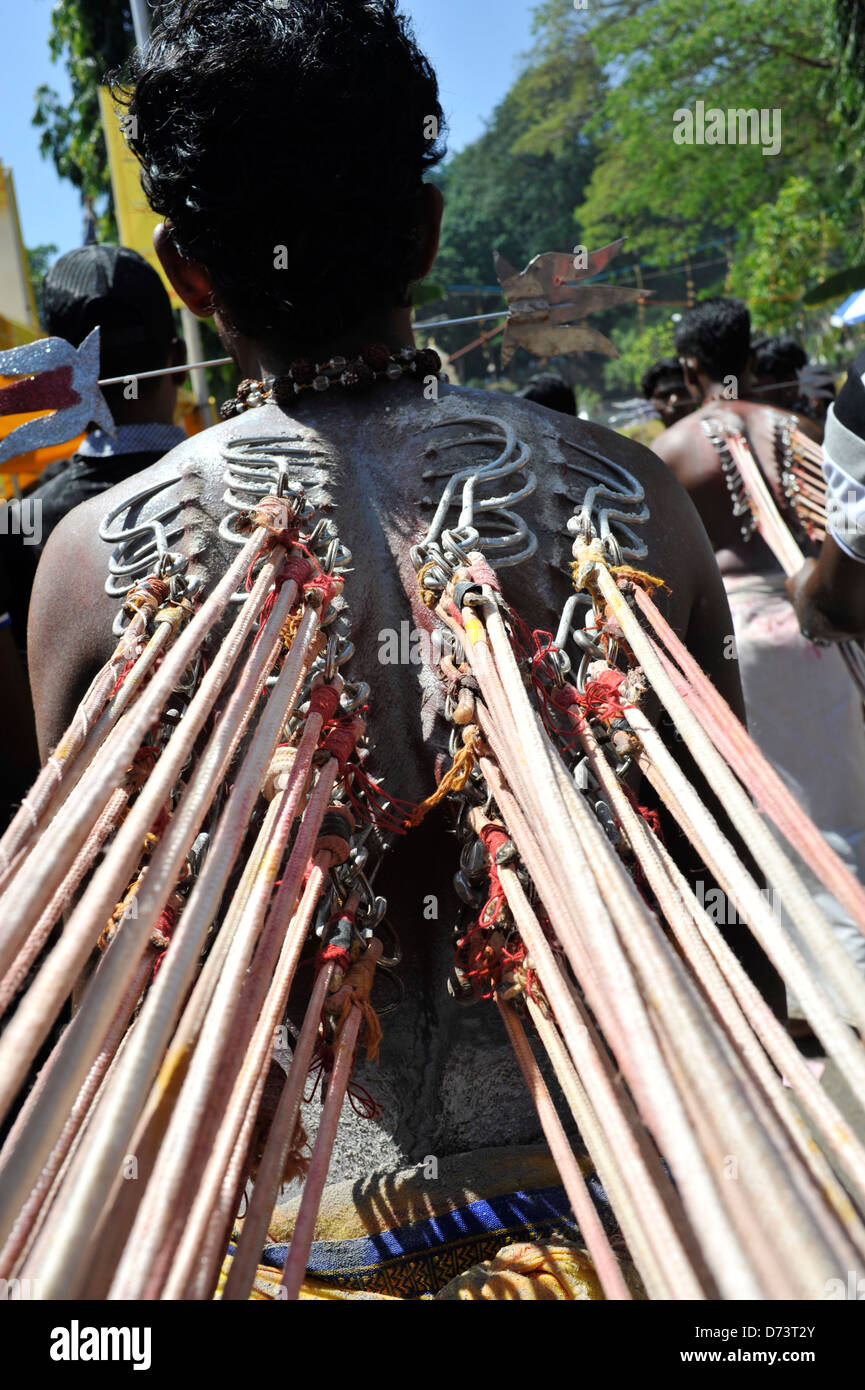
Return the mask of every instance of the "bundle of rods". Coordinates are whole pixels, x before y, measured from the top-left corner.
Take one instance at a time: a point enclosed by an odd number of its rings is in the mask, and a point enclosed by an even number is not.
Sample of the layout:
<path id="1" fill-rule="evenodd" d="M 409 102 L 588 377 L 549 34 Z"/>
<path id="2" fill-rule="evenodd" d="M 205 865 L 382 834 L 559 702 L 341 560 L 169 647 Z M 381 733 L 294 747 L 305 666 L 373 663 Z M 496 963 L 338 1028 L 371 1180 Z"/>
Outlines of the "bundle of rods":
<path id="1" fill-rule="evenodd" d="M 487 749 L 480 762 L 497 810 L 495 822 L 477 807 L 469 813 L 479 835 L 494 823 L 507 833 L 531 877 L 533 904 L 513 864 L 501 863 L 497 875 L 538 985 L 525 987 L 521 1018 L 502 989 L 496 997 L 607 1298 L 630 1296 L 526 1036 L 526 1016 L 549 1060 L 574 1121 L 599 1175 L 650 1298 L 815 1299 L 865 1248 L 860 1208 L 865 1192 L 865 1149 L 825 1092 L 658 837 L 635 809 L 589 719 L 575 721 L 584 755 L 652 894 L 652 911 L 566 768 L 527 692 L 496 586 L 465 583 L 485 576 L 478 553 L 453 581 L 482 592 L 457 616 L 452 585 L 438 606 L 439 615 L 459 635 L 478 688 L 477 719 Z M 638 582 L 616 581 L 598 543 L 575 549 L 577 581 L 615 622 L 644 682 L 653 690 L 797 932 L 807 958 L 637 702 L 622 701 L 629 751 L 743 921 L 796 995 L 817 1037 L 861 1103 L 865 1096 L 865 1056 L 856 1033 L 836 1012 L 835 1000 L 862 1033 L 865 987 L 782 847 L 784 841 L 806 861 L 864 931 L 865 892 L 806 816 Z"/>
<path id="2" fill-rule="evenodd" d="M 319 836 L 341 765 L 321 737 L 329 701 L 310 699 L 299 737 L 285 758 L 284 737 L 318 646 L 325 590 L 303 585 L 304 551 L 284 544 L 284 500 L 268 497 L 258 507 L 259 524 L 224 577 L 185 627 L 156 577 L 139 587 L 132 620 L 3 840 L 2 995 L 7 1007 L 104 846 L 108 846 L 0 1039 L 3 1112 L 7 1112 L 77 978 L 132 880 L 135 911 L 124 911 L 73 1017 L 27 1095 L 0 1155 L 1 1268 L 47 1298 L 209 1298 L 213 1294 L 250 1165 L 250 1148 L 273 1047 L 302 948 L 340 845 L 333 835 Z M 323 998 L 341 975 L 338 958 L 323 962 L 259 1170 L 247 1232 L 233 1275 L 231 1297 L 248 1296 L 257 1256 L 239 1289 L 254 1226 L 263 1212 L 263 1236 L 295 1134 L 303 1084 L 318 1037 Z M 259 561 L 257 576 L 176 727 L 134 796 L 136 759 L 203 642 L 227 610 L 233 593 Z M 215 818 L 206 852 L 169 941 L 160 930 L 230 767 L 231 788 Z M 350 1008 L 338 1036 L 327 1110 L 339 1112 L 361 1022 L 360 1008 Z M 249 821 L 262 794 L 270 799 L 259 832 L 250 846 Z M 218 913 L 219 931 L 201 967 L 201 956 Z M 323 1161 L 316 1148 L 310 1175 L 314 1183 Z M 223 899 L 231 877 L 238 881 L 226 905 Z M 331 712 L 338 701 L 340 678 L 335 676 Z"/>
<path id="3" fill-rule="evenodd" d="M 316 561 L 311 535 L 293 530 L 284 499 L 267 497 L 251 515 L 249 541 L 194 614 L 153 578 L 137 590 L 128 627 L 0 845 L 0 1000 L 17 1004 L 0 1039 L 0 1110 L 9 1113 L 98 941 L 105 947 L 67 1024 L 18 1110 L 0 1157 L 0 1277 L 27 1279 L 40 1298 L 212 1299 L 235 1220 L 252 1175 L 251 1198 L 221 1297 L 248 1298 L 276 1197 L 297 1150 L 300 1103 L 327 1016 L 331 1017 L 332 1069 L 281 1284 L 281 1296 L 298 1299 L 357 1047 L 372 1030 L 367 986 L 382 948 L 375 936 L 320 954 L 308 1004 L 262 1151 L 253 1144 L 274 1042 L 301 954 L 345 852 L 333 831 L 349 744 L 363 733 L 360 721 L 333 721 L 342 682 L 328 667 L 310 684 L 330 600 L 343 581 Z M 643 876 L 641 893 L 561 757 L 527 689 L 498 587 L 482 581 L 469 606 L 455 607 L 452 586 L 437 611 L 458 636 L 473 683 L 476 771 L 491 795 L 468 808 L 473 831 L 502 830 L 518 856 L 497 867 L 508 922 L 525 947 L 525 989 L 493 992 L 606 1297 L 632 1296 L 590 1197 L 563 1122 L 569 1112 L 596 1167 L 643 1285 L 651 1298 L 821 1298 L 825 1284 L 865 1258 L 865 1149 L 806 1064 L 660 840 L 626 795 L 608 753 L 609 730 L 589 716 L 573 724 L 598 786 Z M 597 542 L 577 549 L 577 579 L 615 619 L 634 667 L 659 699 L 795 928 L 801 949 L 634 699 L 622 701 L 629 751 L 786 982 L 855 1096 L 865 1104 L 865 1054 L 826 989 L 861 1032 L 865 1029 L 865 989 L 782 847 L 801 853 L 864 931 L 865 893 L 798 806 L 640 586 L 613 575 Z M 174 694 L 218 624 L 225 635 L 199 671 L 182 717 L 165 720 Z M 548 1056 L 561 1093 L 553 1098 L 537 1063 L 538 1048 Z M 230 597 L 246 578 L 250 593 L 229 624 Z M 350 923 L 358 901 L 347 892 L 338 913 Z"/>

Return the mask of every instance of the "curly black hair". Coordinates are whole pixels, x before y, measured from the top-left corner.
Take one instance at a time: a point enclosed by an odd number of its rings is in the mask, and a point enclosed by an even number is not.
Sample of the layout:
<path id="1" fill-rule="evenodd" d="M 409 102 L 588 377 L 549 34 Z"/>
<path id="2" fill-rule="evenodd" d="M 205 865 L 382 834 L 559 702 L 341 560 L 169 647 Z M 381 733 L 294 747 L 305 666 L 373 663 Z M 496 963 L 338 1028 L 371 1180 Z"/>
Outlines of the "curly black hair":
<path id="1" fill-rule="evenodd" d="M 775 335 L 759 340 L 753 344 L 753 367 L 755 375 L 760 378 L 765 377 L 777 383 L 788 383 L 796 380 L 796 375 L 799 369 L 807 365 L 808 357 L 805 348 L 789 335 Z"/>
<path id="2" fill-rule="evenodd" d="M 114 78 L 115 94 L 128 103 L 130 142 L 141 163 L 143 187 L 153 208 L 169 222 L 174 245 L 183 257 L 201 263 L 209 273 L 220 310 L 237 332 L 306 349 L 324 345 L 374 311 L 409 302 L 409 284 L 420 275 L 425 223 L 423 174 L 442 158 L 443 119 L 436 77 L 394 0 L 171 0 L 159 9 L 159 25 L 147 47 L 134 53 L 128 75 Z"/>
<path id="3" fill-rule="evenodd" d="M 551 373 L 539 373 L 532 377 L 528 383 L 517 393 L 519 397 L 538 403 L 549 409 L 574 416 L 578 413 L 573 388 L 567 384 L 561 376 Z"/>
<path id="4" fill-rule="evenodd" d="M 675 329 L 675 348 L 680 357 L 695 358 L 699 367 L 718 382 L 727 374 L 741 375 L 747 366 L 750 352 L 750 314 L 745 304 L 736 298 L 707 298 L 685 311 Z"/>

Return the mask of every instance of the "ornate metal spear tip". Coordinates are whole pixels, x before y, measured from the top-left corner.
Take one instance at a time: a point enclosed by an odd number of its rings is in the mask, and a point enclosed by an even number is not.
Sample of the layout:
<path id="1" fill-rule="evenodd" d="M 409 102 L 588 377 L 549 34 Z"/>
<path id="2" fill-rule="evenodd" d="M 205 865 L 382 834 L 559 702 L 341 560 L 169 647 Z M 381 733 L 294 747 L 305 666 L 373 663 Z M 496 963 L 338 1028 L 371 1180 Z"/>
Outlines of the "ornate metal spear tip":
<path id="1" fill-rule="evenodd" d="M 0 353 L 0 375 L 22 378 L 0 388 L 0 416 L 49 409 L 54 413 L 20 424 L 0 441 L 0 464 L 27 451 L 68 442 L 94 423 L 114 436 L 114 420 L 98 385 L 100 332 L 96 326 L 78 348 L 61 338 L 40 339 Z"/>
<path id="2" fill-rule="evenodd" d="M 494 251 L 494 268 L 511 312 L 506 325 L 501 358 L 502 367 L 507 365 L 517 346 L 523 346 L 534 355 L 542 358 L 588 351 L 615 357 L 619 354 L 607 337 L 583 323 L 589 314 L 642 298 L 646 292 L 636 288 L 607 285 L 581 286 L 577 281 L 599 274 L 620 250 L 624 242 L 623 238 L 591 253 L 577 249 L 581 254 L 547 252 L 534 257 L 523 271 L 518 271 L 498 251 Z"/>

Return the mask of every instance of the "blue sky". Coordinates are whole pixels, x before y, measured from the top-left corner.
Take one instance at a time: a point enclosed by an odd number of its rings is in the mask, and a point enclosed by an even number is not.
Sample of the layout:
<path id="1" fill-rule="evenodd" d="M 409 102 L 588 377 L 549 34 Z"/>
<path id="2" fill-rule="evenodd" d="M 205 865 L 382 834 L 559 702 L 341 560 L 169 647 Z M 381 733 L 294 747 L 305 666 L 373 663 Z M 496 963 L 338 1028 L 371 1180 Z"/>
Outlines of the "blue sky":
<path id="1" fill-rule="evenodd" d="M 0 160 L 13 169 L 25 244 L 55 243 L 62 253 L 81 242 L 83 219 L 76 189 L 56 175 L 52 165 L 38 154 L 39 133 L 31 124 L 34 91 L 42 83 L 50 84 L 64 97 L 69 91 L 62 64 L 51 64 L 47 46 L 52 0 L 0 0 L 0 51 L 3 55 L 3 78 L 0 84 Z M 531 44 L 532 0 L 403 0 L 403 8 L 413 19 L 418 39 L 438 72 L 444 108 L 450 125 L 449 148 L 459 149 L 482 132 L 484 122 L 513 81 L 519 67 L 519 58 Z"/>

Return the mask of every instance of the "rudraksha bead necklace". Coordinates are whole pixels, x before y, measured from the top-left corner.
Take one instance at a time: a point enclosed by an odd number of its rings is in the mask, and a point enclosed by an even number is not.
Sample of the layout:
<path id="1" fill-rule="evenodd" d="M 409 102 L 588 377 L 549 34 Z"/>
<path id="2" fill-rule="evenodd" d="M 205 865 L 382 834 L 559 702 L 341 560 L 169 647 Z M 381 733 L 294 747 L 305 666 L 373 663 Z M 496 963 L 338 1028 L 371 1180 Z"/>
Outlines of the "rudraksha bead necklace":
<path id="1" fill-rule="evenodd" d="M 229 419 L 270 400 L 282 407 L 288 407 L 303 391 L 312 390 L 322 393 L 334 386 L 354 391 L 369 386 L 380 380 L 398 381 L 407 376 L 422 380 L 429 376 L 439 377 L 442 361 L 435 350 L 404 348 L 393 354 L 383 342 L 365 346 L 358 357 L 350 359 L 343 356 L 335 356 L 325 362 L 317 363 L 307 357 L 293 361 L 287 372 L 266 381 L 247 379 L 240 383 L 236 396 L 223 404 L 220 411 L 222 419 Z"/>

